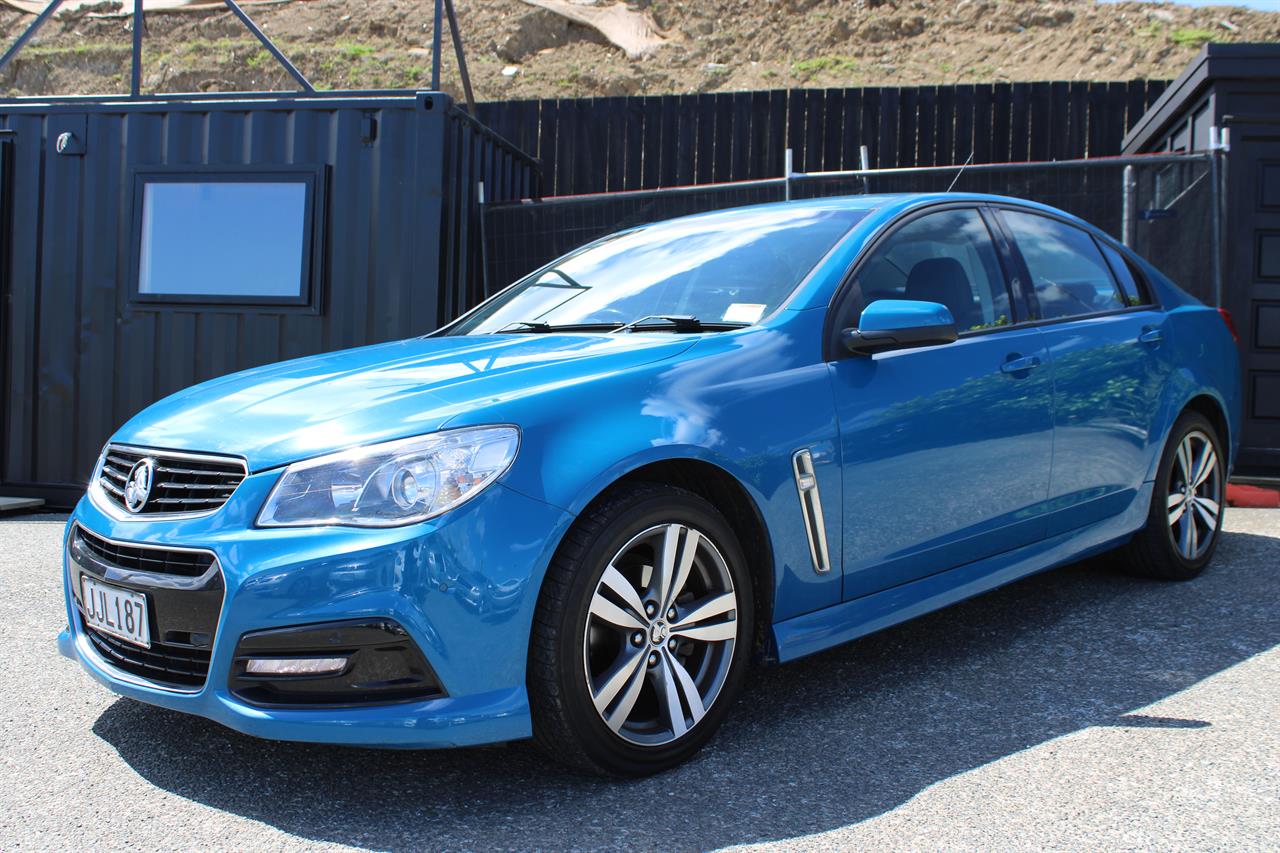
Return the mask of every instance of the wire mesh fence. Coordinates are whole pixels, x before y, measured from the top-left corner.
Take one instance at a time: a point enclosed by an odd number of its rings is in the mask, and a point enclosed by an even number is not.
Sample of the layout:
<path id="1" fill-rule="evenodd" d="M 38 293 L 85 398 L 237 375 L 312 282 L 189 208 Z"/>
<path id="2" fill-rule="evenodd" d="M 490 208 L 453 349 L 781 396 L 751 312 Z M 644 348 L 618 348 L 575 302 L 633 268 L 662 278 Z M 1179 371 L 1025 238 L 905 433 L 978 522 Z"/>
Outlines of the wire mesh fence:
<path id="1" fill-rule="evenodd" d="M 1174 157 L 1122 158 L 1030 164 L 1005 164 L 954 169 L 909 169 L 864 173 L 796 176 L 792 181 L 792 198 L 809 198 L 865 193 L 914 193 L 957 192 L 993 194 L 1044 203 L 1083 218 L 1128 245 L 1189 292 L 1209 303 L 1215 302 L 1214 264 L 1211 249 L 1216 198 L 1209 155 L 1191 155 Z"/>
<path id="2" fill-rule="evenodd" d="M 1056 162 L 921 168 L 793 175 L 789 180 L 783 178 L 672 189 L 593 195 L 489 206 L 483 214 L 488 253 L 485 290 L 492 293 L 551 260 L 591 240 L 622 229 L 684 215 L 774 201 L 847 195 L 948 192 L 985 193 L 1041 202 L 1079 216 L 1131 246 L 1181 286 L 1208 303 L 1215 302 L 1214 210 L 1218 200 L 1210 155 L 1173 155 Z"/>

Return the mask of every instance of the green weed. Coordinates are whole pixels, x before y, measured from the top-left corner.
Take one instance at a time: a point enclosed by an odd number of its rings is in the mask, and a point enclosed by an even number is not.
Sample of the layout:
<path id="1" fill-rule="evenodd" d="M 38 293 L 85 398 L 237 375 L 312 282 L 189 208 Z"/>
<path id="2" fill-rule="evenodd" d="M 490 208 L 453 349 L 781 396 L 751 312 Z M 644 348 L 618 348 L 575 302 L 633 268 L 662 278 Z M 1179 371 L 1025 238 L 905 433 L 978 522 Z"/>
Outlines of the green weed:
<path id="1" fill-rule="evenodd" d="M 1199 47 L 1208 42 L 1213 40 L 1215 34 L 1211 31 L 1197 28 L 1175 28 L 1169 36 L 1172 41 L 1181 46 Z"/>
<path id="2" fill-rule="evenodd" d="M 831 73 L 835 74 L 856 72 L 858 67 L 857 62 L 853 57 L 836 55 L 828 55 L 797 61 L 792 64 L 792 73 L 798 76 L 811 77 L 820 73 Z"/>

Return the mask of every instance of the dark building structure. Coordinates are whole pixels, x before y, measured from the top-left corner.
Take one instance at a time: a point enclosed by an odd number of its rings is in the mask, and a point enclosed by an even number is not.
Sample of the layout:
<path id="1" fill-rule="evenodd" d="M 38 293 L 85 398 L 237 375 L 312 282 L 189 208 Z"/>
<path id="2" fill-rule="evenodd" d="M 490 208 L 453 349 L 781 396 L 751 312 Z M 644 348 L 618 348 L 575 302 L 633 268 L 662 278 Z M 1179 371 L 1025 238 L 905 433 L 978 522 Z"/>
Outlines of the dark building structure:
<path id="1" fill-rule="evenodd" d="M 1245 393 L 1242 447 L 1236 474 L 1280 477 L 1280 44 L 1209 44 L 1162 95 L 1124 139 L 1124 153 L 1205 151 L 1220 147 L 1223 182 L 1221 224 L 1223 239 L 1221 306 L 1229 310 L 1239 331 Z"/>
<path id="2" fill-rule="evenodd" d="M 481 182 L 491 199 L 518 199 L 535 193 L 535 164 L 437 92 L 326 95 L 24 100 L 0 103 L 0 182 L 4 213 L 0 228 L 0 401 L 0 492 L 68 505 L 80 492 L 103 442 L 118 425 L 152 401 L 199 381 L 268 362 L 425 333 L 484 295 L 477 191 Z"/>

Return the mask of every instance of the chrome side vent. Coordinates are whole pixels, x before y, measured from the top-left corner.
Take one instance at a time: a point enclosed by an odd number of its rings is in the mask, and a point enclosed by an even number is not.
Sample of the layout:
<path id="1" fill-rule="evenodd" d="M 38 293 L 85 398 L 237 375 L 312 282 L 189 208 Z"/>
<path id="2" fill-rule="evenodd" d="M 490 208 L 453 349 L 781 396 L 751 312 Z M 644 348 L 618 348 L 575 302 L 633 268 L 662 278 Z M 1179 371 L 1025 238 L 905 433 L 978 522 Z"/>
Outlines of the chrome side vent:
<path id="1" fill-rule="evenodd" d="M 827 543 L 825 524 L 819 489 L 811 453 L 809 449 L 802 449 L 793 454 L 793 469 L 812 560 L 816 572 L 822 574 L 829 572 L 831 568 Z"/>

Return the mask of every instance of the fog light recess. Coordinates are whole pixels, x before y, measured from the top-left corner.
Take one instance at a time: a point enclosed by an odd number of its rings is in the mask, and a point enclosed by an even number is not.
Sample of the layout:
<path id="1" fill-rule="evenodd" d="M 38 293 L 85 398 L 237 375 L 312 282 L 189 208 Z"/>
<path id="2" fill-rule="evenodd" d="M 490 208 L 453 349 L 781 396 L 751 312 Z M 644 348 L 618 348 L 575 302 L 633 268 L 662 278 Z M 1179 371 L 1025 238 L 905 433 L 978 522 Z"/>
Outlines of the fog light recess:
<path id="1" fill-rule="evenodd" d="M 237 646 L 229 680 L 230 691 L 243 702 L 266 707 L 340 707 L 394 703 L 442 697 L 446 694 L 424 655 L 402 626 L 389 619 L 332 622 L 256 631 L 242 635 Z"/>

